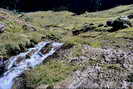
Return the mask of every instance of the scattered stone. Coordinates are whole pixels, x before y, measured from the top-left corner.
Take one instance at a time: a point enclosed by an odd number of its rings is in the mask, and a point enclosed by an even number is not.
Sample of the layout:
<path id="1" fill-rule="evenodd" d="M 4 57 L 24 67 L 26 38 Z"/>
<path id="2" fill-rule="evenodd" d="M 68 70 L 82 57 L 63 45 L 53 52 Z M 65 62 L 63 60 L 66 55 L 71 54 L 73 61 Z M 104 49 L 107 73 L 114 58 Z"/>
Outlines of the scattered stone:
<path id="1" fill-rule="evenodd" d="M 82 29 L 72 31 L 72 34 L 75 35 L 80 35 L 78 34 L 82 33 L 94 30 L 95 27 L 90 25 L 85 25 L 85 27 L 84 25 Z"/>
<path id="2" fill-rule="evenodd" d="M 106 24 L 104 27 L 108 27 Z"/>
<path id="3" fill-rule="evenodd" d="M 27 59 L 31 57 L 37 50 L 33 49 L 28 53 L 27 53 L 26 57 Z"/>
<path id="4" fill-rule="evenodd" d="M 133 52 L 125 52 L 121 50 L 117 50 L 109 48 L 105 49 L 97 48 L 93 48 L 89 46 L 85 45 L 84 45 L 83 49 L 84 53 L 83 53 L 85 57 L 75 57 L 71 59 L 70 58 L 70 62 L 79 62 L 82 64 L 81 62 L 84 61 L 83 63 L 90 62 L 89 64 L 83 67 L 83 68 L 76 71 L 71 75 L 73 76 L 68 78 L 70 79 L 67 81 L 61 82 L 63 83 L 56 86 L 55 87 L 61 88 L 78 89 L 86 89 L 91 88 L 89 89 L 99 88 L 101 89 L 106 88 L 110 89 L 117 88 L 123 89 L 121 88 L 127 89 L 131 89 L 132 85 L 131 82 L 133 81 L 132 78 L 133 74 L 131 74 L 133 66 Z M 123 67 L 123 65 L 125 65 L 128 67 Z M 65 86 L 63 85 L 64 83 L 65 85 Z M 127 71 L 128 69 L 128 73 Z M 103 58 L 100 58 L 101 57 Z M 86 62 L 85 61 L 86 59 Z M 127 79 L 129 80 L 126 80 Z"/>
<path id="5" fill-rule="evenodd" d="M 0 20 L 3 20 L 7 18 L 4 16 L 0 16 Z"/>
<path id="6" fill-rule="evenodd" d="M 33 32 L 38 30 L 33 26 L 29 24 L 25 24 L 25 26 L 24 24 L 22 28 L 28 31 L 32 31 Z"/>
<path id="7" fill-rule="evenodd" d="M 86 61 L 87 60 L 88 60 L 90 59 L 84 56 L 78 56 L 80 57 L 76 57 L 69 59 L 69 62 L 73 64 L 79 64 Z"/>
<path id="8" fill-rule="evenodd" d="M 79 30 L 75 30 L 71 32 L 73 33 L 71 34 L 76 35 L 78 35 L 82 32 Z"/>
<path id="9" fill-rule="evenodd" d="M 12 88 L 13 89 L 29 89 L 26 85 L 25 74 L 22 74 L 22 75 L 18 77 L 15 79 L 15 83 Z"/>
<path id="10" fill-rule="evenodd" d="M 0 33 L 3 33 L 5 30 L 5 25 L 4 24 L 0 24 Z"/>
<path id="11" fill-rule="evenodd" d="M 125 87 L 125 89 L 128 89 L 128 87 L 132 87 L 130 83 L 129 85 L 129 82 L 133 81 L 132 79 L 132 75 L 129 73 L 132 72 L 133 66 L 133 51 L 125 51 L 116 49 L 108 48 L 93 48 L 87 45 L 84 45 L 82 49 L 83 49 L 82 52 L 83 50 L 82 56 L 74 57 L 70 57 L 68 62 L 73 63 L 83 64 L 89 62 L 83 69 L 79 70 L 78 70 L 71 76 L 74 78 L 69 78 L 70 80 L 70 82 L 68 81 L 63 82 L 59 88 L 67 88 L 77 89 L 90 88 L 90 89 L 99 88 L 101 89 L 106 87 L 111 88 L 120 88 Z M 64 86 L 62 87 L 62 84 L 65 84 L 65 87 Z M 128 81 L 126 80 L 128 79 Z M 127 87 L 126 85 L 127 83 Z M 128 78 L 127 77 L 128 75 Z"/>
<path id="12" fill-rule="evenodd" d="M 48 89 L 49 85 L 41 84 L 43 85 L 38 86 L 36 89 Z"/>
<path id="13" fill-rule="evenodd" d="M 97 88 L 97 89 L 101 88 L 99 89 L 108 88 L 106 89 L 115 88 L 119 88 L 121 89 L 122 87 L 127 87 L 123 89 L 127 89 L 128 85 L 126 86 L 124 86 L 124 85 L 123 81 L 119 81 L 122 79 L 123 79 L 125 78 L 121 75 L 124 75 L 124 73 L 119 73 L 118 71 L 112 70 L 104 70 L 100 67 L 97 65 L 95 66 L 89 66 L 86 68 L 82 70 L 79 70 L 73 73 L 72 78 L 70 78 L 70 80 L 65 82 L 65 84 L 68 84 L 65 87 L 59 86 L 59 88 L 63 88 L 76 89 L 88 89 L 88 88 L 92 89 Z M 125 83 L 127 83 L 126 80 Z M 117 78 L 118 76 L 118 80 Z"/>
<path id="14" fill-rule="evenodd" d="M 15 64 L 15 65 L 20 63 L 21 62 L 26 58 L 22 56 L 18 56 L 16 61 Z"/>
<path id="15" fill-rule="evenodd" d="M 100 27 L 104 26 L 104 24 L 99 24 L 98 27 Z"/>
<path id="16" fill-rule="evenodd" d="M 107 26 L 112 26 L 113 21 L 112 20 L 108 20 L 106 23 Z"/>
<path id="17" fill-rule="evenodd" d="M 133 14 L 126 16 L 130 19 L 133 19 Z"/>
<path id="18" fill-rule="evenodd" d="M 47 43 L 45 47 L 41 49 L 41 53 L 44 54 L 48 53 L 52 48 L 52 44 L 50 43 L 48 43 L 48 45 Z"/>
<path id="19" fill-rule="evenodd" d="M 20 14 L 19 16 L 18 14 L 18 18 L 21 18 L 25 16 L 24 14 Z"/>
<path id="20" fill-rule="evenodd" d="M 89 25 L 94 25 L 94 23 L 90 23 Z"/>

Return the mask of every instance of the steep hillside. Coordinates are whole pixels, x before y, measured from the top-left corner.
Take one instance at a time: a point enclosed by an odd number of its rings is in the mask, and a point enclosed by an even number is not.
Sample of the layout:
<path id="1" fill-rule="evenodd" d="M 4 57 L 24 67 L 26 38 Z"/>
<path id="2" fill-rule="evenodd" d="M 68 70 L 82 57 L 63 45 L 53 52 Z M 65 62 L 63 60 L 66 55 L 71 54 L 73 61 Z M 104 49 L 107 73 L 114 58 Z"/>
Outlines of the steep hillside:
<path id="1" fill-rule="evenodd" d="M 16 79 L 16 83 L 12 89 L 20 89 L 20 87 L 24 89 L 29 89 L 62 88 L 121 88 L 127 88 L 132 89 L 133 85 L 133 65 L 133 28 L 127 24 L 125 28 L 119 27 L 119 29 L 113 29 L 116 27 L 111 26 L 107 26 L 107 21 L 113 20 L 114 21 L 121 16 L 133 16 L 133 5 L 127 5 L 125 6 L 121 6 L 107 10 L 96 12 L 86 12 L 80 15 L 75 15 L 77 14 L 67 11 L 57 11 L 59 12 L 51 11 L 42 11 L 26 13 L 16 13 L 1 9 L 0 12 L 0 25 L 3 26 L 4 24 L 4 30 L 0 34 L 0 53 L 1 59 L 6 59 L 21 52 L 25 51 L 36 44 L 41 41 L 52 41 L 63 42 L 64 46 L 54 55 L 50 57 L 40 66 L 36 68 L 26 72 L 23 76 L 21 76 Z M 133 23 L 133 19 L 130 19 L 129 22 Z"/>

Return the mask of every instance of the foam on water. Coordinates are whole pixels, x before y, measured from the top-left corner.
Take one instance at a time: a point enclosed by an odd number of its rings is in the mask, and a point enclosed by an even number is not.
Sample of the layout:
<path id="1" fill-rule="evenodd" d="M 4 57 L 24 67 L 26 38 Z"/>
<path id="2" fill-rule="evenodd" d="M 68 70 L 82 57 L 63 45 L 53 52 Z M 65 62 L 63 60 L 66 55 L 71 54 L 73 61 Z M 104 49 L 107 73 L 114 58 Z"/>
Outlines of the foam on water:
<path id="1" fill-rule="evenodd" d="M 11 89 L 15 81 L 15 78 L 19 76 L 27 70 L 28 70 L 35 67 L 36 66 L 42 63 L 46 58 L 50 56 L 63 45 L 63 43 L 59 43 L 55 42 L 52 43 L 48 42 L 41 42 L 33 48 L 30 48 L 27 52 L 23 53 L 21 53 L 18 55 L 10 58 L 9 61 L 8 65 L 7 66 L 7 70 L 4 74 L 0 79 L 0 89 Z M 50 43 L 52 46 L 52 47 L 48 53 L 44 53 L 46 54 L 41 53 L 41 50 L 43 47 L 44 49 L 46 45 Z M 35 52 L 29 57 L 31 58 L 26 58 L 26 55 L 31 52 L 33 51 L 31 50 L 35 50 Z M 20 59 L 19 57 L 23 58 L 23 60 L 22 60 L 18 63 L 16 62 Z"/>

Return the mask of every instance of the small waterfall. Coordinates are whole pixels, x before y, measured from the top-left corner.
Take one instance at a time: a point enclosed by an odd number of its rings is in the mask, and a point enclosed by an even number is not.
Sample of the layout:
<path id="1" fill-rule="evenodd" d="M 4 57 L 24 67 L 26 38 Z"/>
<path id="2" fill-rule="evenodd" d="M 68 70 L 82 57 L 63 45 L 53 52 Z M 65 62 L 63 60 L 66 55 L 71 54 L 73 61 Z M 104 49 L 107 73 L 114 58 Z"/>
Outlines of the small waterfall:
<path id="1" fill-rule="evenodd" d="M 7 70 L 4 74 L 0 79 L 0 89 L 11 89 L 15 81 L 14 81 L 16 77 L 20 76 L 23 73 L 27 70 L 28 70 L 35 67 L 36 66 L 42 63 L 46 58 L 50 56 L 60 48 L 62 48 L 60 47 L 64 44 L 63 43 L 51 42 L 41 42 L 33 48 L 31 48 L 26 52 L 25 53 L 21 53 L 18 55 L 10 58 L 9 60 L 6 68 Z"/>

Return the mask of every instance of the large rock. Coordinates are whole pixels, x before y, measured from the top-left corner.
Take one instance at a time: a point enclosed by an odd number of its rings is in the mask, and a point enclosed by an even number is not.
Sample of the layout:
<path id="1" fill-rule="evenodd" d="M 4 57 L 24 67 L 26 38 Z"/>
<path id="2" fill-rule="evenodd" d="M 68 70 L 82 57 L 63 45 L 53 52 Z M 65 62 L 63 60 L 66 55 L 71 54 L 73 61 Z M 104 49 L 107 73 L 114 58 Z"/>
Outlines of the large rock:
<path id="1" fill-rule="evenodd" d="M 112 27 L 112 31 L 118 31 L 116 30 L 127 28 L 132 27 L 132 24 L 129 19 L 128 16 L 122 16 L 120 17 L 119 17 L 114 20 L 110 20 L 106 22 L 107 27 L 108 26 L 111 26 Z"/>
<path id="2" fill-rule="evenodd" d="M 15 83 L 12 88 L 13 89 L 29 89 L 26 85 L 26 81 L 24 77 L 26 76 L 23 74 L 22 75 L 18 77 L 15 79 Z"/>
<path id="3" fill-rule="evenodd" d="M 133 14 L 131 14 L 129 15 L 128 16 L 129 19 L 133 19 Z"/>

